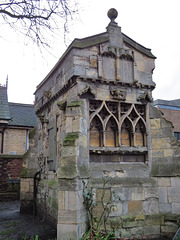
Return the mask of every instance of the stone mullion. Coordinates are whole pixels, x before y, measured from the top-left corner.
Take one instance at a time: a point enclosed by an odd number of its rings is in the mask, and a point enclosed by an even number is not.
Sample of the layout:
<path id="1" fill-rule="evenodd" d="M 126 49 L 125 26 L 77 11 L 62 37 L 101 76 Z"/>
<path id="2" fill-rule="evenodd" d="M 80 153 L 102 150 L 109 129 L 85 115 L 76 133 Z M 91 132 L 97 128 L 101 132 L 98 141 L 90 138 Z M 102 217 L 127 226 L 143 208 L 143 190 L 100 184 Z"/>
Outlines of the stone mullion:
<path id="1" fill-rule="evenodd" d="M 133 126 L 132 133 L 133 145 L 131 142 L 131 146 L 136 146 L 136 136 L 135 125 L 133 123 L 132 128 Z"/>
<path id="2" fill-rule="evenodd" d="M 121 112 L 120 103 L 118 103 L 118 124 L 119 122 L 118 127 L 119 127 L 118 132 L 118 146 L 121 146 L 121 124 L 120 126 Z"/>
<path id="3" fill-rule="evenodd" d="M 106 130 L 104 128 L 102 132 L 103 134 L 103 147 L 106 146 Z"/>

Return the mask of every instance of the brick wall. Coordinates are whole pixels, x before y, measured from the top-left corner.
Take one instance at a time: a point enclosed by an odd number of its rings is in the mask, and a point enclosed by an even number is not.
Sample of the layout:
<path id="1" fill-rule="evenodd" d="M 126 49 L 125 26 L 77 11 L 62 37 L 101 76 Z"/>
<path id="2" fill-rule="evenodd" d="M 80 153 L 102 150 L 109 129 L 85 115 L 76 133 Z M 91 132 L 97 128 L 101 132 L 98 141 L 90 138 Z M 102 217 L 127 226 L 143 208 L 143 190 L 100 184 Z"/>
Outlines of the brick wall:
<path id="1" fill-rule="evenodd" d="M 22 168 L 22 160 L 23 160 L 22 156 L 15 156 L 1 155 L 0 158 L 0 193 L 9 192 L 7 191 L 11 191 L 15 190 L 13 189 L 14 187 L 17 188 L 17 186 L 15 185 L 19 184 L 20 175 Z"/>
<path id="2" fill-rule="evenodd" d="M 25 129 L 17 129 L 13 128 L 15 129 L 7 129 L 5 130 L 4 141 L 4 149 L 3 153 L 6 154 L 11 154 L 11 152 L 16 152 L 16 154 L 24 154 L 26 151 L 26 142 L 27 130 Z"/>

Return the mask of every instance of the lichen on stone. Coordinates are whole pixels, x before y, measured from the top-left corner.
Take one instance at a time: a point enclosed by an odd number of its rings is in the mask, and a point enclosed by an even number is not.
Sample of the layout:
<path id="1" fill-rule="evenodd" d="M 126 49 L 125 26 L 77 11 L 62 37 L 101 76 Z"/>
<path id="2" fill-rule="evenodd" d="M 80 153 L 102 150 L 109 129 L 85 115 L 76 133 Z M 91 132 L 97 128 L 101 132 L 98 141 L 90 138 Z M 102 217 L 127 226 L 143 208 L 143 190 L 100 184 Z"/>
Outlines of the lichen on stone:
<path id="1" fill-rule="evenodd" d="M 26 178 L 27 176 L 27 168 L 23 168 L 20 174 L 21 179 L 22 178 Z"/>
<path id="2" fill-rule="evenodd" d="M 66 108 L 67 102 L 66 100 L 62 100 L 58 102 L 57 105 L 60 110 L 64 110 Z"/>
<path id="3" fill-rule="evenodd" d="M 77 138 L 78 139 L 79 136 L 77 132 L 73 132 L 75 133 L 68 133 L 64 139 L 63 142 L 63 146 L 75 146 L 75 142 Z"/>
<path id="4" fill-rule="evenodd" d="M 82 105 L 82 101 L 80 100 L 75 100 L 77 101 L 72 101 L 67 104 L 67 107 L 78 107 Z"/>

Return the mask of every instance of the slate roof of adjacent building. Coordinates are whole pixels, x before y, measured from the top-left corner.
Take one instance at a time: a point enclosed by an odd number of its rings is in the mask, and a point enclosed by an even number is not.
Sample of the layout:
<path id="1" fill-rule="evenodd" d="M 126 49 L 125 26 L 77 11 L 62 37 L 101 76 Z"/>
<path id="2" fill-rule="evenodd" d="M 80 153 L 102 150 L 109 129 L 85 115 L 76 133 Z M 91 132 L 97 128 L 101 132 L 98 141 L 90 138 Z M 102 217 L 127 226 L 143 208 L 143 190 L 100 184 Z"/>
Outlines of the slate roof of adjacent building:
<path id="1" fill-rule="evenodd" d="M 9 108 L 11 119 L 8 125 L 15 126 L 33 127 L 36 125 L 36 116 L 34 110 L 34 105 L 28 104 L 13 103 L 9 103 Z"/>
<path id="2" fill-rule="evenodd" d="M 0 120 L 10 120 L 11 117 L 10 116 L 9 108 L 8 103 L 7 91 L 7 87 L 5 86 L 1 86 L 0 84 Z"/>
<path id="3" fill-rule="evenodd" d="M 158 99 L 154 101 L 153 105 L 155 106 L 160 105 L 167 106 L 176 107 L 180 108 L 180 99 L 170 100 L 166 100 Z"/>

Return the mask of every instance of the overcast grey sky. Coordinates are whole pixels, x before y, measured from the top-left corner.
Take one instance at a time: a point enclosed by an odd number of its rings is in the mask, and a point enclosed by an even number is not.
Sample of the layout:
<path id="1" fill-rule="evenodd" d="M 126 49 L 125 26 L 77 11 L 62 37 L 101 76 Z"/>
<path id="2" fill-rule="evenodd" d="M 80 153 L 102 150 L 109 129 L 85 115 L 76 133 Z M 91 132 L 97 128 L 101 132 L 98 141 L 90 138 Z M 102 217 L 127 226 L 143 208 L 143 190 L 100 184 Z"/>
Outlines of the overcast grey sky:
<path id="1" fill-rule="evenodd" d="M 180 21 L 179 6 L 179 0 L 113 0 L 109 1 L 101 0 L 79 0 L 80 3 L 79 10 L 80 21 L 74 21 L 70 29 L 69 39 L 69 43 L 75 38 L 81 38 L 104 32 L 110 20 L 107 18 L 107 11 L 111 8 L 116 8 L 118 12 L 118 16 L 116 21 L 121 28 L 123 33 L 127 35 L 134 40 L 147 48 L 151 48 L 152 52 L 157 58 L 155 62 L 156 67 L 153 74 L 153 80 L 156 84 L 156 88 L 153 92 L 153 99 L 159 99 L 170 100 L 180 98 L 180 34 L 179 25 Z M 8 75 L 8 97 L 10 102 L 29 103 L 33 103 L 34 99 L 34 93 L 37 85 L 41 82 L 58 60 L 66 49 L 63 39 L 63 32 L 59 39 L 55 39 L 52 45 L 52 51 L 55 57 L 47 53 L 42 56 L 32 44 L 24 46 L 24 40 L 22 36 L 17 40 L 17 36 L 4 26 L 0 26 L 0 53 L 1 51 L 0 64 L 1 68 L 0 75 L 0 83 L 5 84 L 7 73 Z"/>

